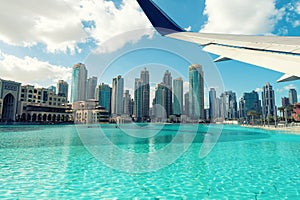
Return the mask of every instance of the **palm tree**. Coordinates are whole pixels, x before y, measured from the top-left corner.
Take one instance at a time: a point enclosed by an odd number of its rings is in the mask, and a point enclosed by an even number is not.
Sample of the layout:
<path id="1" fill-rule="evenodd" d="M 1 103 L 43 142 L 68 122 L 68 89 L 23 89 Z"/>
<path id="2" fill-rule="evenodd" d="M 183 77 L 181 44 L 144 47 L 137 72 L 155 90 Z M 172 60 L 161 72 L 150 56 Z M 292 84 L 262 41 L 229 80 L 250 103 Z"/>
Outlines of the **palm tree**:
<path id="1" fill-rule="evenodd" d="M 247 110 L 247 114 L 246 112 L 247 116 L 251 116 L 251 121 L 253 125 L 254 123 L 254 117 L 258 115 L 258 112 L 254 110 L 249 110 L 248 112 Z"/>

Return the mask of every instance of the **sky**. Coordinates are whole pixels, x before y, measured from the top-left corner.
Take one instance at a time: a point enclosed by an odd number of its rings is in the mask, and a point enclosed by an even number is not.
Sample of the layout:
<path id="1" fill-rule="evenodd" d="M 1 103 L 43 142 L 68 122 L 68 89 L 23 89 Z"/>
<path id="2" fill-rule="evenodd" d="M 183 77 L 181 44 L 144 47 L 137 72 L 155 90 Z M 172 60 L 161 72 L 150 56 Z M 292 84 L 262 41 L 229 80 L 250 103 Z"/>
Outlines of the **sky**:
<path id="1" fill-rule="evenodd" d="M 171 70 L 173 79 L 181 76 L 184 80 L 184 87 L 187 91 L 188 65 L 195 63 L 202 64 L 206 83 L 205 91 L 207 95 L 209 87 L 215 87 L 219 93 L 225 90 L 233 90 L 239 99 L 244 93 L 254 90 L 261 92 L 261 88 L 269 81 L 276 91 L 276 104 L 281 105 L 281 97 L 288 96 L 288 89 L 295 88 L 300 94 L 300 81 L 281 83 L 275 83 L 283 74 L 259 67 L 235 61 L 228 61 L 215 64 L 211 61 L 218 56 L 204 52 L 198 45 L 163 37 L 157 34 L 135 0 L 36 0 L 19 1 L 15 0 L 0 0 L 0 78 L 33 85 L 40 87 L 48 87 L 56 84 L 58 80 L 62 79 L 71 83 L 71 76 L 72 66 L 79 62 L 85 63 L 90 75 L 99 77 L 99 82 L 111 83 L 111 79 L 119 74 L 125 77 L 125 88 L 132 92 L 135 78 L 139 77 L 139 72 L 146 67 L 150 72 L 151 89 L 153 97 L 155 84 L 161 82 L 165 70 Z M 202 32 L 259 35 L 299 36 L 300 30 L 300 0 L 226 0 L 153 0 L 162 9 L 177 23 L 183 28 L 196 32 Z"/>

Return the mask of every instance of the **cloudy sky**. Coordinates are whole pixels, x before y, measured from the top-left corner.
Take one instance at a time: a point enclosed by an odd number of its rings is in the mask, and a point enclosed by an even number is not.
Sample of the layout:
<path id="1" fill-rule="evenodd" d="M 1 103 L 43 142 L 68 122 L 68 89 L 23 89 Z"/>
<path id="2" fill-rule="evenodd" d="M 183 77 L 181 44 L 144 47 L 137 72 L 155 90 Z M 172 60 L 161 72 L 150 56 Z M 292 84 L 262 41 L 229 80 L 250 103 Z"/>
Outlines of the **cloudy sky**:
<path id="1" fill-rule="evenodd" d="M 187 68 L 189 63 L 198 60 L 187 56 L 182 56 L 183 52 L 194 52 L 199 51 L 200 63 L 206 66 L 210 66 L 209 62 L 216 56 L 201 52 L 201 48 L 190 44 L 161 38 L 151 27 L 151 25 L 135 0 L 30 0 L 25 1 L 13 0 L 0 0 L 1 4 L 0 11 L 0 78 L 14 80 L 20 82 L 45 87 L 55 84 L 60 78 L 70 82 L 72 65 L 79 62 L 86 63 L 90 76 L 95 75 L 101 78 L 100 82 L 110 82 L 112 76 L 130 74 L 129 78 L 133 79 L 135 70 L 138 76 L 137 66 L 142 67 L 148 66 L 152 63 L 160 64 L 161 71 L 154 70 L 150 80 L 154 83 L 160 81 L 163 75 L 163 70 L 169 69 L 174 71 L 173 79 L 179 76 L 187 76 Z M 154 0 L 161 8 L 181 26 L 192 31 L 241 34 L 295 36 L 300 34 L 300 0 L 226 0 Z M 232 90 L 237 92 L 239 98 L 244 91 L 259 90 L 266 82 L 270 82 L 277 92 L 277 105 L 281 97 L 287 96 L 287 89 L 296 88 L 300 94 L 300 81 L 285 83 L 275 83 L 282 74 L 235 61 L 227 61 L 214 66 L 220 74 L 226 90 Z M 105 71 L 108 65 L 111 69 Z M 157 54 L 163 49 L 163 53 Z M 209 86 L 215 86 L 212 82 Z"/>

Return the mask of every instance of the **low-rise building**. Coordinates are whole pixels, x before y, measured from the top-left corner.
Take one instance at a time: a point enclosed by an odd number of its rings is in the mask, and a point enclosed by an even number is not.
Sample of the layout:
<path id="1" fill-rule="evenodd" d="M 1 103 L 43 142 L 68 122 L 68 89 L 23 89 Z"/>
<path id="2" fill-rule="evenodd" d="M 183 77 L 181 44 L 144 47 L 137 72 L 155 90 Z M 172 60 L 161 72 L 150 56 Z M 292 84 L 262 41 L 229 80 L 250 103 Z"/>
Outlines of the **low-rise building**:
<path id="1" fill-rule="evenodd" d="M 74 109 L 75 121 L 73 122 L 78 123 L 86 124 L 105 123 L 109 123 L 109 113 L 108 111 L 104 109 L 104 107 L 98 105 L 98 101 L 96 100 L 88 100 L 86 101 L 82 101 L 74 102 L 72 105 L 73 111 Z"/>
<path id="2" fill-rule="evenodd" d="M 294 109 L 293 112 L 294 110 L 293 115 L 294 121 L 300 122 L 300 103 L 295 103 L 294 105 Z"/>
<path id="3" fill-rule="evenodd" d="M 44 88 L 36 88 L 30 85 L 26 85 L 21 87 L 21 94 L 20 101 L 18 109 L 18 121 L 25 122 L 55 123 L 68 122 L 75 120 L 72 113 L 70 105 L 67 104 L 67 97 L 56 95 L 52 90 Z"/>

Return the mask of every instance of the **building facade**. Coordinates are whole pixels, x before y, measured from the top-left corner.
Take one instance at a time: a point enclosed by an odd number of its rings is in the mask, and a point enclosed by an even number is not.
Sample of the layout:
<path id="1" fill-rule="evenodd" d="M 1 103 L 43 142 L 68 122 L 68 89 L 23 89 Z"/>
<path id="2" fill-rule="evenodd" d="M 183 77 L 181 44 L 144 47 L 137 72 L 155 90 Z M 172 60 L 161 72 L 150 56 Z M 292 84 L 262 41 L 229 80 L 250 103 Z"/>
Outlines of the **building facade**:
<path id="1" fill-rule="evenodd" d="M 265 83 L 267 84 L 263 87 L 262 98 L 262 112 L 263 118 L 267 118 L 271 116 L 274 116 L 275 112 L 275 96 L 274 91 L 271 86 L 270 83 Z"/>
<path id="2" fill-rule="evenodd" d="M 230 91 L 225 91 L 227 92 L 222 93 L 220 97 L 221 105 L 220 104 L 221 118 L 222 118 L 226 120 L 232 120 L 237 118 L 237 104 L 236 95 L 234 92 Z"/>
<path id="3" fill-rule="evenodd" d="M 21 86 L 21 83 L 16 82 L 7 80 L 0 79 L 0 121 L 5 122 L 9 122 L 16 121 L 18 117 L 17 114 L 17 110 L 19 102 Z"/>
<path id="4" fill-rule="evenodd" d="M 290 105 L 295 105 L 293 104 L 297 103 L 297 93 L 295 89 L 290 89 L 289 92 L 289 101 Z"/>
<path id="5" fill-rule="evenodd" d="M 189 67 L 189 117 L 192 119 L 204 119 L 204 78 L 202 68 L 202 66 L 198 64 L 194 64 Z"/>
<path id="6" fill-rule="evenodd" d="M 74 122 L 78 124 L 92 124 L 105 123 L 109 123 L 109 115 L 108 111 L 104 109 L 104 107 L 97 105 L 99 104 L 98 101 L 94 100 L 86 100 L 88 101 L 84 101 L 74 102 L 72 106 L 75 113 L 75 118 Z"/>
<path id="7" fill-rule="evenodd" d="M 133 114 L 132 111 L 132 101 L 130 93 L 129 95 L 129 90 L 125 90 L 124 96 L 123 99 L 124 114 L 127 115 L 131 116 Z"/>
<path id="8" fill-rule="evenodd" d="M 164 103 L 165 101 L 164 107 L 166 112 L 167 118 L 173 113 L 172 108 L 173 101 L 172 100 L 172 78 L 171 73 L 167 70 L 164 75 L 163 78 L 163 83 L 165 88 L 164 89 L 164 99 L 165 97 Z"/>
<path id="9" fill-rule="evenodd" d="M 182 78 L 177 78 L 173 80 L 173 114 L 178 116 L 179 115 L 183 114 L 183 82 Z"/>
<path id="10" fill-rule="evenodd" d="M 57 92 L 58 96 L 66 97 L 67 102 L 68 100 L 68 92 L 69 86 L 67 82 L 63 80 L 59 80 L 57 84 Z"/>
<path id="11" fill-rule="evenodd" d="M 112 115 L 122 115 L 123 113 L 123 103 L 124 85 L 124 79 L 120 75 L 114 78 L 113 77 L 112 86 L 112 90 L 111 105 L 111 109 Z"/>
<path id="12" fill-rule="evenodd" d="M 141 71 L 140 78 L 140 79 L 142 82 L 142 121 L 147 121 L 150 117 L 149 118 L 150 100 L 150 89 L 149 76 L 149 72 L 145 67 L 145 69 Z"/>
<path id="13" fill-rule="evenodd" d="M 214 120 L 215 119 L 217 118 L 217 101 L 216 90 L 214 88 L 210 88 L 209 95 L 209 115 L 210 119 Z"/>
<path id="14" fill-rule="evenodd" d="M 97 77 L 94 76 L 87 79 L 87 99 L 96 99 L 95 92 L 97 85 L 97 81 L 98 81 Z"/>
<path id="15" fill-rule="evenodd" d="M 101 84 L 97 86 L 96 91 L 96 100 L 98 101 L 98 105 L 104 107 L 104 109 L 108 111 L 109 114 L 111 114 L 111 104 L 112 88 L 107 84 L 101 83 Z"/>
<path id="16" fill-rule="evenodd" d="M 86 100 L 87 95 L 86 91 L 87 79 L 87 70 L 84 64 L 80 63 L 73 65 L 72 74 L 71 95 L 71 102 L 82 101 Z"/>
<path id="17" fill-rule="evenodd" d="M 45 123 L 52 123 L 69 122 L 73 121 L 73 114 L 70 107 L 67 103 L 67 97 L 60 96 L 55 93 L 51 90 L 43 88 L 36 88 L 30 85 L 26 85 L 21 87 L 21 93 L 20 102 L 18 110 L 19 121 L 24 122 L 31 122 L 36 123 L 34 122 Z"/>

